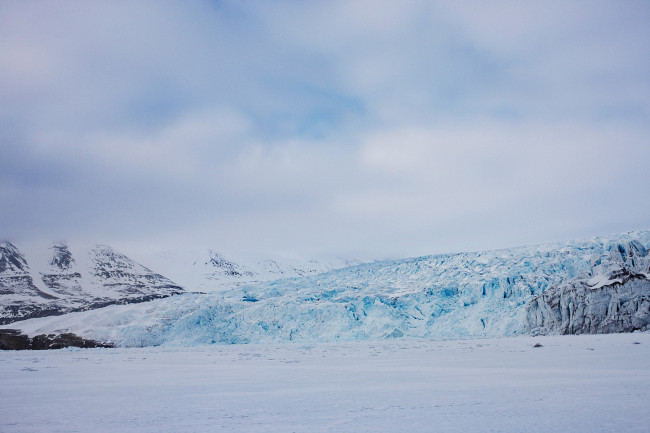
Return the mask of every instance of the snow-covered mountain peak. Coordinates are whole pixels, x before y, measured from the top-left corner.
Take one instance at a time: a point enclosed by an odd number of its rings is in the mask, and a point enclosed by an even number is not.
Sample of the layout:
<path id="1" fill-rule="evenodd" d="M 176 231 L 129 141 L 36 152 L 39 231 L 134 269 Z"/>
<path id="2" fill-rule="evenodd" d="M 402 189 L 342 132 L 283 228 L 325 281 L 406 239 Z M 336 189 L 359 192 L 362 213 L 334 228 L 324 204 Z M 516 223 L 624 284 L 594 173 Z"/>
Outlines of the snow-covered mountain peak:
<path id="1" fill-rule="evenodd" d="M 209 249 L 208 254 L 208 260 L 203 264 L 212 268 L 214 271 L 206 276 L 209 278 L 217 279 L 217 276 L 236 277 L 253 277 L 255 274 L 251 271 L 245 269 L 244 267 L 226 259 L 221 253 Z"/>
<path id="2" fill-rule="evenodd" d="M 276 280 L 313 275 L 358 264 L 362 262 L 353 258 L 328 258 L 322 259 L 289 257 L 280 255 L 268 256 L 256 254 L 232 255 L 213 249 L 185 251 L 146 252 L 137 257 L 153 269 L 164 269 L 165 275 L 183 286 L 189 291 L 208 292 L 219 292 L 247 285 Z"/>
<path id="3" fill-rule="evenodd" d="M 107 277 L 118 277 L 122 276 L 124 272 L 130 271 L 145 274 L 153 272 L 150 269 L 132 260 L 123 254 L 117 252 L 110 247 L 105 245 L 98 245 L 90 250 L 90 256 L 93 264 L 92 268 L 95 274 Z"/>
<path id="4" fill-rule="evenodd" d="M 11 243 L 3 240 L 0 244 L 0 274 L 5 274 L 27 272 L 29 271 L 29 267 L 24 257 L 18 249 Z"/>
<path id="5" fill-rule="evenodd" d="M 25 318 L 65 313 L 71 311 L 96 308 L 115 303 L 140 302 L 183 292 L 183 288 L 159 274 L 155 273 L 108 246 L 78 247 L 70 249 L 66 243 L 55 243 L 46 248 L 30 246 L 25 251 L 8 242 L 0 242 L 0 322 L 8 322 Z"/>

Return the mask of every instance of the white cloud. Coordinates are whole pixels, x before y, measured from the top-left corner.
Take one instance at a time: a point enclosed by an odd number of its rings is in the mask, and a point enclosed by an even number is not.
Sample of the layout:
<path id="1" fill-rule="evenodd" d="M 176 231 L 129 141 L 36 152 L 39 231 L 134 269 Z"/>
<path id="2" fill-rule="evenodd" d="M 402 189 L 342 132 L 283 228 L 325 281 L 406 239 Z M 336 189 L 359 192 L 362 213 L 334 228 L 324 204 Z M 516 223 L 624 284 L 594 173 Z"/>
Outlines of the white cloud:
<path id="1" fill-rule="evenodd" d="M 382 253 L 491 247 L 648 226 L 650 209 L 642 198 L 648 186 L 650 83 L 648 7 L 644 2 L 447 3 L 414 0 L 406 2 L 344 1 L 320 2 L 143 2 L 91 4 L 72 2 L 13 2 L 0 4 L 0 113 L 0 191 L 5 211 L 0 216 L 1 237 L 91 235 L 142 242 L 164 239 L 226 243 L 243 248 L 374 250 Z"/>

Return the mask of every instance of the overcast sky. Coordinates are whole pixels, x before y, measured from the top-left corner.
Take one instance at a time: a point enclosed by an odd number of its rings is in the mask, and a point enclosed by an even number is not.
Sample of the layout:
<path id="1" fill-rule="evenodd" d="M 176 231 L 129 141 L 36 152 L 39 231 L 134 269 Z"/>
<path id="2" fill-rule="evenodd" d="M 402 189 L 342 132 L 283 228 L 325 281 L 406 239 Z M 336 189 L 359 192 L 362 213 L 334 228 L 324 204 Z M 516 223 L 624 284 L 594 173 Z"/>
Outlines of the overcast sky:
<path id="1" fill-rule="evenodd" d="M 279 251 L 303 254 L 356 253 L 396 256 L 497 248 L 650 228 L 650 2 L 644 0 L 596 1 L 214 1 L 1 1 L 0 5 L 0 238 L 12 240 L 80 240 L 140 248 L 210 247 L 224 251 Z"/>

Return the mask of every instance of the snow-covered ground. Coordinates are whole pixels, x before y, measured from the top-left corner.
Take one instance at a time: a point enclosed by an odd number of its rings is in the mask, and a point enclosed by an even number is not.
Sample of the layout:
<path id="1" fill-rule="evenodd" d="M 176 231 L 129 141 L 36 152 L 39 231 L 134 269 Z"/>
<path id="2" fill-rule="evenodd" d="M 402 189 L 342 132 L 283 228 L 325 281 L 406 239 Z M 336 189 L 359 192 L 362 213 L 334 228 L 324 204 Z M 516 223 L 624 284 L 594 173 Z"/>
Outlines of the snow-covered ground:
<path id="1" fill-rule="evenodd" d="M 647 432 L 650 425 L 650 333 L 436 341 L 432 340 L 393 340 L 341 343 L 258 345 L 216 345 L 187 348 L 167 347 L 150 348 L 0 352 L 0 432 L 211 432 L 228 431 L 251 432 L 558 432 Z"/>

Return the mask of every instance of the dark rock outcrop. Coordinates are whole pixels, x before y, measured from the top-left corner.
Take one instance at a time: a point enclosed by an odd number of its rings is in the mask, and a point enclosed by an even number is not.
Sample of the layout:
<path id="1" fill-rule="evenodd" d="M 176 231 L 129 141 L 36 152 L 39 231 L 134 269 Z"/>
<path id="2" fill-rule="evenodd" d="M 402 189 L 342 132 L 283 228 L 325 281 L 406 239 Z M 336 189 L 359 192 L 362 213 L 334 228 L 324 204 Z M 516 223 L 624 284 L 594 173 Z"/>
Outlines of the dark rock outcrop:
<path id="1" fill-rule="evenodd" d="M 32 337 L 23 334 L 18 330 L 8 329 L 0 330 L 0 350 L 44 350 L 59 349 L 69 347 L 87 348 L 112 347 L 111 345 L 94 341 L 80 337 L 73 333 L 53 334 L 47 335 L 43 334 Z"/>
<path id="2" fill-rule="evenodd" d="M 209 254 L 209 260 L 204 264 L 211 265 L 214 269 L 214 273 L 234 277 L 254 277 L 254 273 L 237 264 L 228 260 L 218 252 L 210 251 Z"/>
<path id="3" fill-rule="evenodd" d="M 12 244 L 8 242 L 0 242 L 0 295 L 13 295 L 17 297 L 24 297 L 39 298 L 40 301 L 56 299 L 56 296 L 44 292 L 38 289 L 35 285 L 32 276 L 30 275 L 31 271 L 23 254 Z"/>

